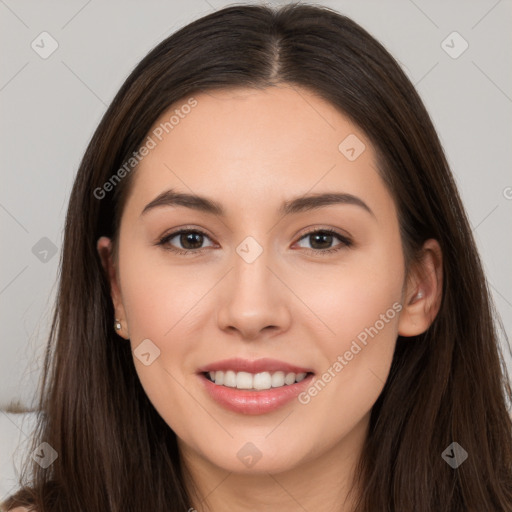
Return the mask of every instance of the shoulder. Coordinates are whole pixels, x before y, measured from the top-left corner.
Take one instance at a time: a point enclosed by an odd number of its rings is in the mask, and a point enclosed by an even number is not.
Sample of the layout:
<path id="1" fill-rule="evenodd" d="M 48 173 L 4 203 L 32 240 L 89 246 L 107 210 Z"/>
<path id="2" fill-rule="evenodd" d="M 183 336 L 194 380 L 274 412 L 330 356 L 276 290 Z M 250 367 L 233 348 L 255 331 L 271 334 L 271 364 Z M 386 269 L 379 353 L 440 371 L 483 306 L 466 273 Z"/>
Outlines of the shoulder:
<path id="1" fill-rule="evenodd" d="M 14 509 L 11 509 L 7 512 L 37 512 L 33 509 L 29 509 L 25 507 L 18 507 Z"/>

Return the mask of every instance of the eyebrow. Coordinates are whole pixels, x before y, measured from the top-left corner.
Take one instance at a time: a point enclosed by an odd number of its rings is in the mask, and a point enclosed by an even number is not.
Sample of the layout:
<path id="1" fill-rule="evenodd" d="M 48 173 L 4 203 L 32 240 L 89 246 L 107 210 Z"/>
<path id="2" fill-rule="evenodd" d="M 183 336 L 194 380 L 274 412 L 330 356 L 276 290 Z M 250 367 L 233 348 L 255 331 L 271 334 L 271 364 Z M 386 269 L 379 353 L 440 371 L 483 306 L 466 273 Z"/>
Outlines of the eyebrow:
<path id="1" fill-rule="evenodd" d="M 302 196 L 283 202 L 278 211 L 278 216 L 284 216 L 312 210 L 332 205 L 343 204 L 354 205 L 360 207 L 374 217 L 375 215 L 368 205 L 360 198 L 351 194 L 329 192 L 331 193 L 319 193 Z M 226 213 L 222 205 L 214 200 L 198 195 L 179 192 L 171 189 L 161 193 L 154 199 L 146 205 L 141 214 L 141 216 L 149 211 L 158 207 L 173 206 L 180 206 L 210 214 L 224 217 Z"/>

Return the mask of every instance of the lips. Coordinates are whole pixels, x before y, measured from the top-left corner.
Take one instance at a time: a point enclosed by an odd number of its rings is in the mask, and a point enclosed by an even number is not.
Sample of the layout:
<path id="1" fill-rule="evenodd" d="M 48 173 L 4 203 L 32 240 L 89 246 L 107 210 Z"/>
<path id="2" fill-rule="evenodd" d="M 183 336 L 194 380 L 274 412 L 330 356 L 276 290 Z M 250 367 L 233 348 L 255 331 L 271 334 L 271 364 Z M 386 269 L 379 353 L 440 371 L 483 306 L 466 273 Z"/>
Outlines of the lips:
<path id="1" fill-rule="evenodd" d="M 314 375 L 311 368 L 299 366 L 282 361 L 265 358 L 252 361 L 239 358 L 234 358 L 215 362 L 204 366 L 198 369 L 198 375 L 203 388 L 211 399 L 224 408 L 237 413 L 249 415 L 256 415 L 268 413 L 278 409 L 290 403 L 304 390 L 311 384 Z M 228 386 L 216 384 L 211 378 L 212 373 L 215 377 L 219 373 L 225 375 L 234 374 L 243 376 L 244 381 L 249 378 L 254 386 L 263 388 L 269 386 L 262 383 L 257 384 L 252 379 L 268 379 L 268 374 L 272 373 L 274 378 L 281 373 L 280 377 L 299 377 L 301 381 L 295 382 L 287 381 L 277 383 L 278 387 L 272 387 L 268 389 L 240 389 L 234 386 L 232 381 Z"/>
<path id="2" fill-rule="evenodd" d="M 206 373 L 212 371 L 226 371 L 230 370 L 236 373 L 240 372 L 257 373 L 266 372 L 270 373 L 280 371 L 287 373 L 293 373 L 297 374 L 304 373 L 314 373 L 311 368 L 298 366 L 286 362 L 268 358 L 263 358 L 251 361 L 246 359 L 238 358 L 231 358 L 208 364 L 198 369 L 198 373 Z"/>

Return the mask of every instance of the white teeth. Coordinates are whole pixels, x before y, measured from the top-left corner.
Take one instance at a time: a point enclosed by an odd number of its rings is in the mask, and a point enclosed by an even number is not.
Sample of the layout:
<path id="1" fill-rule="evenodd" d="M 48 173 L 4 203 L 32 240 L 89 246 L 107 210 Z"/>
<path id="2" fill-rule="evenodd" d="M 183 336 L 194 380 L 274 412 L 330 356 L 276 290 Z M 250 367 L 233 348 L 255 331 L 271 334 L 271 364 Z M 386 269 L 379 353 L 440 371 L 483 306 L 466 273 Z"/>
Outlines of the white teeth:
<path id="1" fill-rule="evenodd" d="M 236 372 L 229 370 L 227 371 L 214 371 L 208 372 L 210 379 L 218 385 L 222 385 L 243 390 L 266 390 L 300 382 L 306 378 L 307 373 L 298 373 L 296 374 L 292 372 L 286 373 L 279 371 L 271 373 L 269 372 L 261 372 L 256 374 L 252 374 L 248 372 Z"/>
<path id="2" fill-rule="evenodd" d="M 279 387 L 284 386 L 285 382 L 285 376 L 284 372 L 280 371 L 278 371 L 273 374 L 271 378 L 271 383 L 272 387 Z"/>
<path id="3" fill-rule="evenodd" d="M 224 377 L 224 381 L 223 385 L 229 387 L 236 387 L 236 373 L 233 371 L 229 370 L 225 372 Z"/>
<path id="4" fill-rule="evenodd" d="M 286 374 L 284 381 L 286 385 L 290 385 L 294 383 L 295 381 L 295 373 L 290 373 Z"/>
<path id="5" fill-rule="evenodd" d="M 298 373 L 295 378 L 296 383 L 297 382 L 301 382 L 306 377 L 307 373 L 303 372 L 305 373 Z"/>
<path id="6" fill-rule="evenodd" d="M 263 390 L 272 388 L 271 387 L 271 377 L 269 372 L 261 372 L 263 373 L 258 373 L 254 375 L 253 380 L 253 387 L 258 390 Z"/>
<path id="7" fill-rule="evenodd" d="M 253 378 L 251 374 L 247 372 L 238 372 L 236 375 L 236 387 L 239 389 L 251 389 L 253 384 Z"/>

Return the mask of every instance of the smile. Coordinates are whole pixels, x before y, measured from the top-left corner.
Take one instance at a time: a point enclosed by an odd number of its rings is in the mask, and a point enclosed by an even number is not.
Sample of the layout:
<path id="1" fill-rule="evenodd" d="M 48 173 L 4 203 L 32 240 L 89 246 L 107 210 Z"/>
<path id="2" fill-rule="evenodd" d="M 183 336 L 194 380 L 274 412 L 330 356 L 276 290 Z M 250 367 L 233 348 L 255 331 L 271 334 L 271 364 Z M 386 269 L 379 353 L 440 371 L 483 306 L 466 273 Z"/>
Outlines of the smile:
<path id="1" fill-rule="evenodd" d="M 219 370 L 205 373 L 205 377 L 217 385 L 244 390 L 267 390 L 273 388 L 277 388 L 301 382 L 307 376 L 306 372 L 297 373 L 291 372 L 286 373 L 282 371 L 270 372 L 262 372 L 254 374 L 244 371 L 236 372 L 232 370 L 224 371 Z"/>
<path id="2" fill-rule="evenodd" d="M 198 375 L 208 397 L 224 408 L 241 414 L 254 415 L 267 413 L 278 409 L 290 403 L 311 384 L 314 376 L 312 369 L 295 365 L 282 361 L 265 358 L 251 361 L 246 359 L 237 358 L 214 362 L 198 369 Z"/>

